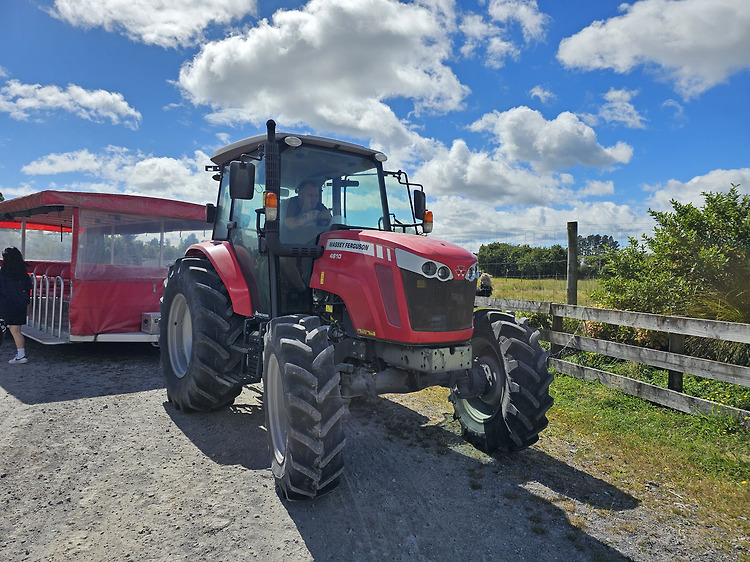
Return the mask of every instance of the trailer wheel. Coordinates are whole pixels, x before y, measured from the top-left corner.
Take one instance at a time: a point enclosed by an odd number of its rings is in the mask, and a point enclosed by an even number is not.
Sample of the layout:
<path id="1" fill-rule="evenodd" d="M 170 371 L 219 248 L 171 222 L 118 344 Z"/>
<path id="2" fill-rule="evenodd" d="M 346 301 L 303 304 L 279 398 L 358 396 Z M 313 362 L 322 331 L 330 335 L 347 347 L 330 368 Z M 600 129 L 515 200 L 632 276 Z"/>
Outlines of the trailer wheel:
<path id="1" fill-rule="evenodd" d="M 321 326 L 319 318 L 311 316 L 293 315 L 272 319 L 265 335 L 263 384 L 264 388 L 264 407 L 271 454 L 271 467 L 277 485 L 288 499 L 308 499 L 325 493 L 336 487 L 344 466 L 342 453 L 345 443 L 342 422 L 347 409 L 340 392 L 340 376 L 333 363 L 333 348 L 329 343 L 326 328 Z"/>
<path id="2" fill-rule="evenodd" d="M 227 290 L 208 260 L 204 258 L 187 257 L 179 260 L 170 268 L 162 299 L 160 329 L 161 366 L 168 397 L 177 409 L 187 412 L 196 411 L 208 411 L 232 404 L 243 388 L 236 375 L 241 365 L 242 355 L 229 347 L 243 332 L 243 318 L 233 312 Z"/>
<path id="3" fill-rule="evenodd" d="M 474 335 L 471 342 L 475 368 L 482 368 L 488 384 L 483 395 L 472 398 L 460 398 L 452 391 L 450 399 L 454 407 L 454 418 L 460 422 L 465 439 L 481 450 L 490 453 L 496 451 L 508 453 L 526 448 L 538 441 L 538 435 L 548 424 L 546 413 L 553 401 L 549 394 L 549 386 L 553 379 L 546 367 L 547 355 L 538 343 L 539 333 L 531 330 L 524 321 L 519 321 L 511 314 L 495 310 L 480 310 L 474 314 Z"/>

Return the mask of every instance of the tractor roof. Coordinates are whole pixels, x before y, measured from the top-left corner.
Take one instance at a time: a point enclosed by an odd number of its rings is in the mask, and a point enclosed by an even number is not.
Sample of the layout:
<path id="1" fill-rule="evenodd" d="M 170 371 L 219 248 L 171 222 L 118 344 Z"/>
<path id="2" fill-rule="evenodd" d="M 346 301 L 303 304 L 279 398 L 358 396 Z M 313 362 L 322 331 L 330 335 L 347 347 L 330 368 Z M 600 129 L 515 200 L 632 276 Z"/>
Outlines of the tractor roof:
<path id="1" fill-rule="evenodd" d="M 339 140 L 309 135 L 298 135 L 290 133 L 276 132 L 276 141 L 281 142 L 287 137 L 295 137 L 301 140 L 303 145 L 308 144 L 341 150 L 345 152 L 360 154 L 366 156 L 372 156 L 380 152 L 360 145 Z M 267 141 L 267 134 L 260 134 L 236 142 L 219 149 L 214 152 L 210 159 L 218 166 L 237 159 L 243 154 L 251 152 Z"/>

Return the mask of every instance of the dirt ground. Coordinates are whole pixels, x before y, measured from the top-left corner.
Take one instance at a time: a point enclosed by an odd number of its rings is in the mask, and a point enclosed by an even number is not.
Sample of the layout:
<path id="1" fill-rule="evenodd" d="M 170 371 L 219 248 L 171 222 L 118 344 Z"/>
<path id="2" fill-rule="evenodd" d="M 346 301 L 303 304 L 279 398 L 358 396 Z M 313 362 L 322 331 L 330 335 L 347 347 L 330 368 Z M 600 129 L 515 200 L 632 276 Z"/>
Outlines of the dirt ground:
<path id="1" fill-rule="evenodd" d="M 438 411 L 415 411 L 413 396 L 379 398 L 372 403 L 353 403 L 347 422 L 346 470 L 340 486 L 332 493 L 310 502 L 288 502 L 277 494 L 272 477 L 259 386 L 246 387 L 233 407 L 209 414 L 182 414 L 167 403 L 159 370 L 159 351 L 149 345 L 99 344 L 47 347 L 28 341 L 29 364 L 8 366 L 12 351 L 7 341 L 0 349 L 0 560 L 12 561 L 125 560 L 439 560 L 657 560 L 737 560 L 710 542 L 697 545 L 692 522 L 667 511 L 659 512 L 648 499 L 616 487 L 576 464 L 571 445 L 559 444 L 554 455 L 537 446 L 512 456 L 478 454 L 459 439 L 446 408 Z"/>

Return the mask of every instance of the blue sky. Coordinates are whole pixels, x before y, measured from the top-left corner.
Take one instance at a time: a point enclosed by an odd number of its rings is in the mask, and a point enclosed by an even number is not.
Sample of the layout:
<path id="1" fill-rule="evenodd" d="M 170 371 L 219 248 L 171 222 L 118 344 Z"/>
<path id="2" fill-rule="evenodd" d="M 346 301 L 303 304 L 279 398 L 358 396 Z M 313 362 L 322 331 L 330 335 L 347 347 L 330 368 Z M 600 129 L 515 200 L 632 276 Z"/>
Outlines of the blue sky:
<path id="1" fill-rule="evenodd" d="M 0 191 L 6 199 L 46 189 L 132 193 L 205 203 L 214 201 L 216 185 L 203 168 L 216 148 L 263 131 L 266 119 L 275 118 L 281 130 L 338 137 L 385 151 L 390 169 L 405 169 L 412 179 L 423 183 L 436 221 L 434 235 L 476 247 L 479 242 L 494 240 L 542 245 L 563 240 L 567 221 L 578 221 L 580 234 L 610 234 L 621 240 L 651 227 L 647 209 L 669 210 L 671 199 L 702 204 L 701 191 L 727 191 L 733 183 L 750 194 L 748 126 L 750 122 L 750 3 L 745 0 L 642 0 L 630 3 L 602 0 L 478 0 L 472 1 L 316 0 L 297 2 L 277 0 L 13 0 L 0 3 Z"/>

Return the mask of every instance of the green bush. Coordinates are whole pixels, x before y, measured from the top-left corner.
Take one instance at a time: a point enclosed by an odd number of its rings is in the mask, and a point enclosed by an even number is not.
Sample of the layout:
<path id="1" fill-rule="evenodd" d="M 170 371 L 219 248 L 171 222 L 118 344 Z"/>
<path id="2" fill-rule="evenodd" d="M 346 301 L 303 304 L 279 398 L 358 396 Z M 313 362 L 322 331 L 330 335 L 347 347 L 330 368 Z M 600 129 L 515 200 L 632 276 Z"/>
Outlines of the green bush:
<path id="1" fill-rule="evenodd" d="M 702 207 L 671 201 L 673 210 L 665 212 L 648 211 L 657 223 L 652 236 L 643 236 L 642 242 L 631 238 L 627 247 L 609 254 L 600 279 L 600 289 L 593 296 L 598 305 L 608 308 L 737 322 L 750 323 L 750 196 L 741 196 L 734 183 L 728 193 L 704 193 L 705 202 Z M 748 345 L 689 337 L 685 344 L 689 353 L 705 357 L 742 364 L 750 364 L 750 349 Z M 623 342 L 660 348 L 664 346 L 664 335 L 634 330 L 591 325 L 590 330 Z"/>

